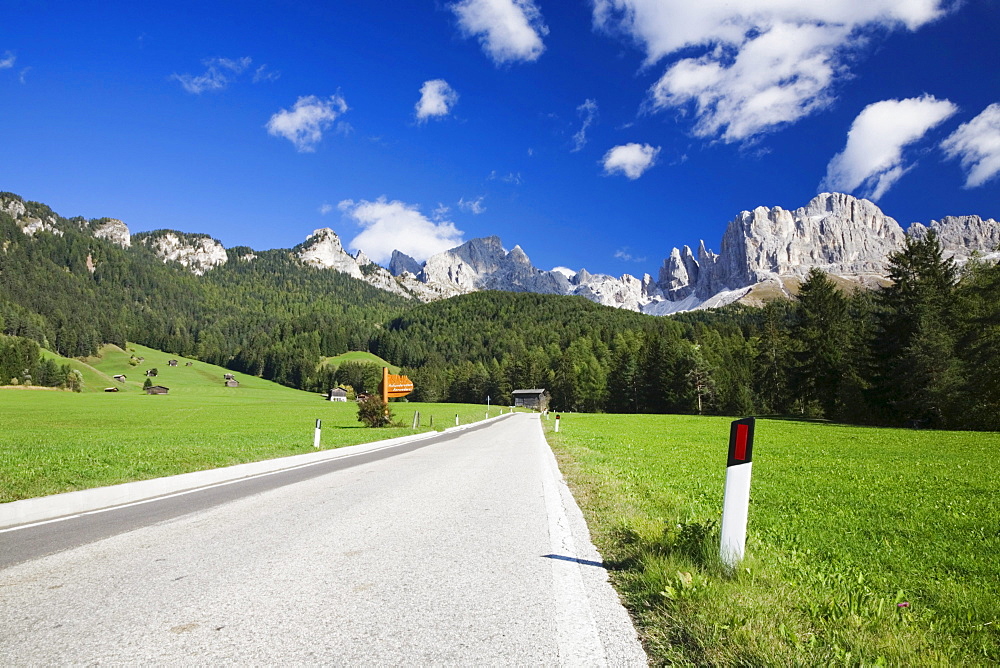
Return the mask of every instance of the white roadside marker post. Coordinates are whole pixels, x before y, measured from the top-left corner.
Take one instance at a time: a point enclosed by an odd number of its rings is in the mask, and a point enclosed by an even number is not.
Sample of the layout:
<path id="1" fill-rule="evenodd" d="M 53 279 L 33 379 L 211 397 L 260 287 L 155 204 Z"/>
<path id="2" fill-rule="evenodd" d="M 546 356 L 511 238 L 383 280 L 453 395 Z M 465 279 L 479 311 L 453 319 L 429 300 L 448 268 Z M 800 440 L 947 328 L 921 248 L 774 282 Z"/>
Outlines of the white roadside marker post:
<path id="1" fill-rule="evenodd" d="M 313 445 L 316 449 L 320 448 L 321 432 L 321 419 L 316 419 L 315 429 L 314 436 L 314 441 Z"/>
<path id="2" fill-rule="evenodd" d="M 460 415 L 456 414 L 455 419 L 455 425 L 458 426 L 459 426 L 459 416 Z"/>
<path id="3" fill-rule="evenodd" d="M 755 423 L 755 418 L 750 417 L 731 422 L 731 427 L 724 495 L 724 504 L 721 528 L 720 557 L 729 568 L 735 569 L 744 556 L 750 494 L 753 443 Z"/>
<path id="4" fill-rule="evenodd" d="M 555 433 L 558 433 L 560 428 L 560 422 L 561 416 L 557 414 L 555 419 L 554 430 Z"/>

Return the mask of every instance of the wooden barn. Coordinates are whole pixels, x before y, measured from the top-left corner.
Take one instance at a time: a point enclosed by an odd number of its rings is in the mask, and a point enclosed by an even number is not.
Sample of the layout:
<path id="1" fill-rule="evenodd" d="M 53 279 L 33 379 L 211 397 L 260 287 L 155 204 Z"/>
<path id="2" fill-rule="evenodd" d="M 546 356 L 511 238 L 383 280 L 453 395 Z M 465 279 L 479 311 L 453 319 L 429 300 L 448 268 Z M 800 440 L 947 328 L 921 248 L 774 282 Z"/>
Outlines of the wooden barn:
<path id="1" fill-rule="evenodd" d="M 548 409 L 549 395 L 545 389 L 524 389 L 522 390 L 515 390 L 511 393 L 514 400 L 514 406 L 544 411 Z"/>
<path id="2" fill-rule="evenodd" d="M 162 386 L 154 385 L 149 387 L 145 388 L 146 394 L 151 395 L 165 395 L 169 393 L 169 388 Z"/>
<path id="3" fill-rule="evenodd" d="M 225 381 L 225 386 L 228 387 L 239 387 L 239 382 L 234 379 L 229 379 Z"/>
<path id="4" fill-rule="evenodd" d="M 347 402 L 347 392 L 345 389 L 337 387 L 330 390 L 328 394 L 328 400 L 338 402 Z"/>

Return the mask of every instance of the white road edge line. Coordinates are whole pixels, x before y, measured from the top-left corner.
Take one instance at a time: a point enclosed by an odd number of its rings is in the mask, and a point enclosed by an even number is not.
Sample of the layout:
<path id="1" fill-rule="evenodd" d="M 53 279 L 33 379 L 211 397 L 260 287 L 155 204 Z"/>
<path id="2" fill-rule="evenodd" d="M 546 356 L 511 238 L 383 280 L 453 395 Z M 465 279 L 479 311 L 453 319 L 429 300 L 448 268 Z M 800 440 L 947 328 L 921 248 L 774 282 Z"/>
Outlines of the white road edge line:
<path id="1" fill-rule="evenodd" d="M 544 460 L 543 491 L 549 522 L 549 531 L 552 555 L 569 558 L 565 559 L 550 558 L 553 578 L 553 589 L 556 606 L 555 613 L 560 665 L 577 666 L 608 666 L 607 657 L 583 580 L 580 563 L 569 560 L 579 558 L 574 540 L 558 486 L 562 477 L 553 453 L 542 434 L 541 439 L 541 455 Z"/>

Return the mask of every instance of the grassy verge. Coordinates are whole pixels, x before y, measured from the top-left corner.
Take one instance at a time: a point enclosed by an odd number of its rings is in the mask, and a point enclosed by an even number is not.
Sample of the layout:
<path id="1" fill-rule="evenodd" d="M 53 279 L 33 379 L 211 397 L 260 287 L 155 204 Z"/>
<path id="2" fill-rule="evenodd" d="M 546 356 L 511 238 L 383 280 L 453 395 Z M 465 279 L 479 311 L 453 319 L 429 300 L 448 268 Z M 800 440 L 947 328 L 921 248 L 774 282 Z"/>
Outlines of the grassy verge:
<path id="1" fill-rule="evenodd" d="M 485 406 L 393 402 L 392 407 L 398 427 L 370 430 L 357 421 L 357 405 L 324 401 L 321 396 L 284 387 L 259 378 L 235 374 L 241 386 L 231 389 L 222 383 L 226 369 L 132 345 L 129 352 L 106 346 L 101 356 L 85 361 L 91 391 L 81 393 L 0 388 L 0 503 L 20 499 L 194 471 L 313 451 L 315 419 L 323 420 L 321 447 L 326 449 L 391 438 L 430 429 L 431 416 L 437 431 L 454 425 L 456 413 L 462 425 L 485 418 Z M 171 388 L 167 396 L 147 396 L 141 390 L 147 369 L 157 368 L 155 382 Z M 131 366 L 128 362 L 132 352 L 145 358 L 141 365 Z M 411 430 L 415 411 L 421 412 L 421 427 Z M 122 372 L 129 377 L 122 384 L 111 377 Z M 104 385 L 120 388 L 115 394 L 102 392 Z M 168 365 L 170 358 L 179 360 L 176 368 Z"/>
<path id="2" fill-rule="evenodd" d="M 741 665 L 860 664 L 984 664 L 1000 662 L 1000 473 L 1000 433 L 920 432 L 768 420 L 757 422 L 747 558 L 736 573 L 728 574 L 716 558 L 729 419 L 681 416 L 564 415 L 560 433 L 547 435 L 586 515 L 596 543 L 611 566 L 611 576 L 631 611 L 654 663 Z"/>

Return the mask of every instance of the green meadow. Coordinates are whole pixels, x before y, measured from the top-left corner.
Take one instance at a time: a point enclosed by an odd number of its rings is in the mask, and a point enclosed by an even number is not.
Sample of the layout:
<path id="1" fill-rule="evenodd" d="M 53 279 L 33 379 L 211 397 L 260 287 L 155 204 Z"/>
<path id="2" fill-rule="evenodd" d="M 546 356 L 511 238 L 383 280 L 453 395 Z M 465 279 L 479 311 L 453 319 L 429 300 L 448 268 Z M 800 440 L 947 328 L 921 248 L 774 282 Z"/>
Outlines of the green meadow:
<path id="1" fill-rule="evenodd" d="M 717 417 L 564 414 L 559 435 L 551 432 L 553 421 L 545 422 L 548 437 L 573 488 L 616 585 L 630 609 L 654 663 L 690 665 L 874 665 L 997 664 L 1000 655 L 1000 433 L 948 432 L 866 428 L 793 421 L 757 420 L 746 560 L 730 574 L 717 557 L 730 418 Z"/>
<path id="2" fill-rule="evenodd" d="M 372 353 L 363 351 L 350 351 L 339 355 L 323 358 L 321 365 L 332 367 L 335 371 L 343 362 L 354 362 L 369 363 L 389 368 L 391 373 L 399 373 L 400 368 L 390 363 L 378 356 Z"/>
<path id="3" fill-rule="evenodd" d="M 99 357 L 69 362 L 84 373 L 85 392 L 0 388 L 0 502 L 169 475 L 313 451 L 315 419 L 322 419 L 321 448 L 327 449 L 396 437 L 428 430 L 431 417 L 437 430 L 454 425 L 456 413 L 462 425 L 485 418 L 485 408 L 473 405 L 427 404 L 392 402 L 391 408 L 400 427 L 369 429 L 358 422 L 356 404 L 325 401 L 322 395 L 292 389 L 252 376 L 234 374 L 241 386 L 234 388 L 224 387 L 226 369 L 132 344 L 127 351 L 107 345 Z M 168 395 L 146 395 L 142 388 L 146 370 L 154 368 L 159 372 L 152 382 L 169 388 Z M 421 427 L 411 430 L 414 412 L 421 413 Z M 146 359 L 138 366 L 128 364 L 132 354 Z M 115 374 L 127 374 L 125 384 L 112 379 Z M 104 393 L 105 387 L 118 387 L 120 392 Z M 166 364 L 171 358 L 179 361 L 175 368 Z"/>

